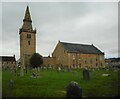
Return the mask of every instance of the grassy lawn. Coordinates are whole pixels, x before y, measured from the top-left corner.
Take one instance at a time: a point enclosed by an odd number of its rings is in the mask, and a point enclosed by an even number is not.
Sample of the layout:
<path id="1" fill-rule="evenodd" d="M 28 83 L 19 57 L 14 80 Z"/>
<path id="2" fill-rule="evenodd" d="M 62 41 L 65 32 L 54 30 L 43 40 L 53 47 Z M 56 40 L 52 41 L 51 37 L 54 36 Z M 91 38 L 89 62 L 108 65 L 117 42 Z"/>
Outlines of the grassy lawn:
<path id="1" fill-rule="evenodd" d="M 33 72 L 29 71 L 28 74 L 24 74 L 24 76 L 15 75 L 14 73 L 10 73 L 10 71 L 3 71 L 2 74 L 2 91 L 3 97 L 65 97 L 66 95 L 66 87 L 70 82 L 74 80 L 74 81 L 78 82 L 79 86 L 81 86 L 82 90 L 82 96 L 85 97 L 107 97 L 118 96 L 118 83 L 120 79 L 118 79 L 118 72 L 114 72 L 113 70 L 105 71 L 107 70 L 102 70 L 90 71 L 90 80 L 88 81 L 84 81 L 83 78 L 82 73 L 82 69 L 78 70 L 76 70 L 76 75 L 72 75 L 75 70 L 70 71 L 72 72 L 66 72 L 60 71 L 62 72 L 58 72 L 55 70 L 40 70 L 41 77 L 37 78 L 35 78 L 31 77 L 32 73 Z M 14 81 L 14 86 L 12 89 L 10 88 L 8 83 L 10 79 L 13 79 Z M 110 76 L 106 77 L 102 76 L 103 73 L 107 73 L 111 74 Z"/>

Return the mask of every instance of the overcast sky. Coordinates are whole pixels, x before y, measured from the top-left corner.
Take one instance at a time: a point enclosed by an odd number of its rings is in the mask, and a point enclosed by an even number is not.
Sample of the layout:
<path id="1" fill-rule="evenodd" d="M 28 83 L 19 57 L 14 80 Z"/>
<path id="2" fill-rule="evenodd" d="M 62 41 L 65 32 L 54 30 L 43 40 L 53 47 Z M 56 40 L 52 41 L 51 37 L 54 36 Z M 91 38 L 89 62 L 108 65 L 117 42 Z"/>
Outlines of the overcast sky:
<path id="1" fill-rule="evenodd" d="M 26 6 L 29 5 L 32 22 L 33 27 L 37 29 L 37 52 L 44 56 L 47 56 L 52 53 L 59 40 L 61 41 L 74 43 L 87 44 L 92 44 L 102 51 L 105 52 L 105 56 L 106 58 L 111 57 L 118 57 L 118 3 L 116 2 L 102 2 L 104 3 L 98 2 L 69 2 L 65 3 L 65 2 L 61 3 L 57 2 L 49 2 L 44 3 L 40 2 L 34 3 L 33 2 L 29 3 L 24 3 L 26 2 L 20 3 L 12 3 L 5 2 L 7 3 L 2 3 L 2 55 L 11 55 L 15 54 L 17 59 L 19 58 L 20 52 L 19 29 L 22 25 L 23 23 L 23 19 L 25 14 Z"/>

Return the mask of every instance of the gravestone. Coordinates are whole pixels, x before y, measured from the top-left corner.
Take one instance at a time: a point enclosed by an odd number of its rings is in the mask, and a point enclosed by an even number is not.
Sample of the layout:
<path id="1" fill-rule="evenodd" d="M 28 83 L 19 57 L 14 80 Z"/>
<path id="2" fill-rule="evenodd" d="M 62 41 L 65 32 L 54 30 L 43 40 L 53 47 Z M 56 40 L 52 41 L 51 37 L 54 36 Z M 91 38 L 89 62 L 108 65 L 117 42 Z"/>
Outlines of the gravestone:
<path id="1" fill-rule="evenodd" d="M 85 80 L 89 80 L 90 78 L 89 71 L 86 69 L 84 69 L 83 72 L 83 79 Z"/>
<path id="2" fill-rule="evenodd" d="M 117 72 L 117 69 L 114 69 L 114 72 Z"/>
<path id="3" fill-rule="evenodd" d="M 98 68 L 97 70 L 99 71 L 101 69 Z"/>
<path id="4" fill-rule="evenodd" d="M 72 71 L 73 77 L 77 77 L 78 75 L 77 71 L 73 71 L 73 73 Z"/>
<path id="5" fill-rule="evenodd" d="M 66 94 L 67 99 L 73 99 L 77 98 L 81 99 L 82 95 L 82 88 L 80 88 L 77 82 L 73 81 L 71 81 L 67 87 L 66 90 L 67 91 Z"/>
<path id="6" fill-rule="evenodd" d="M 22 66 L 20 69 L 20 76 L 24 76 L 24 72 Z"/>
<path id="7" fill-rule="evenodd" d="M 36 73 L 34 71 L 32 74 L 33 78 L 36 78 Z"/>
<path id="8" fill-rule="evenodd" d="M 106 67 L 106 71 L 109 71 L 108 67 L 107 69 Z"/>
<path id="9" fill-rule="evenodd" d="M 60 66 L 59 68 L 58 66 L 58 72 L 62 71 L 61 70 Z"/>
<path id="10" fill-rule="evenodd" d="M 11 78 L 9 81 L 9 88 L 13 88 L 14 86 L 14 82 Z"/>

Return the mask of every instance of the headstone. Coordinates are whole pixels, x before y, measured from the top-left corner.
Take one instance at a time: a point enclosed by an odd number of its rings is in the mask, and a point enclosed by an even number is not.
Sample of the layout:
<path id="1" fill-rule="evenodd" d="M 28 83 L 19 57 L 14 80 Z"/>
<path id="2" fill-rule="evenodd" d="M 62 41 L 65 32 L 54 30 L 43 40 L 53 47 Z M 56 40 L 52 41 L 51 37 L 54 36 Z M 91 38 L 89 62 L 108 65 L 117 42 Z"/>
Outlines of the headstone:
<path id="1" fill-rule="evenodd" d="M 84 69 L 83 72 L 83 79 L 85 80 L 89 80 L 90 78 L 89 71 L 86 69 Z"/>
<path id="2" fill-rule="evenodd" d="M 62 71 L 61 70 L 60 66 L 59 68 L 58 66 L 58 72 Z"/>
<path id="3" fill-rule="evenodd" d="M 75 71 L 71 72 L 73 73 L 73 77 L 77 77 L 78 75 L 77 71 Z"/>
<path id="4" fill-rule="evenodd" d="M 67 69 L 63 69 L 65 73 L 66 71 L 67 73 Z"/>
<path id="5" fill-rule="evenodd" d="M 102 76 L 110 76 L 110 74 L 102 74 Z"/>
<path id="6" fill-rule="evenodd" d="M 91 68 L 89 68 L 89 71 L 91 71 Z"/>
<path id="7" fill-rule="evenodd" d="M 68 67 L 67 70 L 69 72 L 72 70 Z"/>
<path id="8" fill-rule="evenodd" d="M 114 69 L 114 72 L 117 72 L 117 69 Z"/>
<path id="9" fill-rule="evenodd" d="M 59 72 L 61 69 L 59 66 L 58 68 Z"/>
<path id="10" fill-rule="evenodd" d="M 9 88 L 13 88 L 14 86 L 14 82 L 11 78 L 9 81 Z"/>
<path id="11" fill-rule="evenodd" d="M 38 72 L 40 69 L 40 67 L 37 67 Z"/>
<path id="12" fill-rule="evenodd" d="M 23 68 L 20 68 L 20 76 L 24 76 L 24 73 Z"/>
<path id="13" fill-rule="evenodd" d="M 44 65 L 44 69 L 46 70 L 47 69 Z"/>
<path id="14" fill-rule="evenodd" d="M 28 67 L 26 66 L 25 71 L 26 75 L 28 71 Z"/>
<path id="15" fill-rule="evenodd" d="M 107 71 L 110 69 L 106 68 L 106 72 Z"/>
<path id="16" fill-rule="evenodd" d="M 67 99 L 73 99 L 77 98 L 81 99 L 82 95 L 82 88 L 80 88 L 77 82 L 73 81 L 72 80 L 68 86 L 67 85 L 66 92 L 67 90 L 66 95 Z"/>
<path id="17" fill-rule="evenodd" d="M 36 73 L 34 72 L 33 71 L 32 75 L 35 79 L 36 76 Z"/>

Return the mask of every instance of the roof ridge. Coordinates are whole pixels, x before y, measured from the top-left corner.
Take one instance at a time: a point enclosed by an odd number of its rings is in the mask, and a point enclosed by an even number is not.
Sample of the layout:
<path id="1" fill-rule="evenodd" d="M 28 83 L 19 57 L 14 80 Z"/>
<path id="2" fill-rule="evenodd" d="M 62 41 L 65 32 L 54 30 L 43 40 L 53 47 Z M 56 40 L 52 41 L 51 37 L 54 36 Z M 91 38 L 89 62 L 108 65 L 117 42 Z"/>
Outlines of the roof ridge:
<path id="1" fill-rule="evenodd" d="M 89 44 L 84 44 L 74 43 L 62 42 L 61 43 L 71 44 L 75 45 L 73 44 L 78 45 L 84 45 L 87 46 L 85 45 L 94 46 Z"/>

